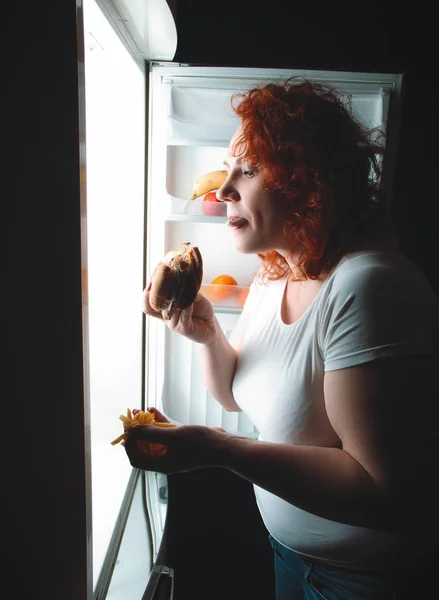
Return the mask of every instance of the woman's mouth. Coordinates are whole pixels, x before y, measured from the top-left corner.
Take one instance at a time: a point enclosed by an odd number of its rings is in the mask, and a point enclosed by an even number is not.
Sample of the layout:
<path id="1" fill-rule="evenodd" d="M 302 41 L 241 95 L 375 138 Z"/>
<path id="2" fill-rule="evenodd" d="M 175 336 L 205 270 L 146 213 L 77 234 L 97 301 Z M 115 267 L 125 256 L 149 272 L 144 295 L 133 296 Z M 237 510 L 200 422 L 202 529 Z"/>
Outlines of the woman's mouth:
<path id="1" fill-rule="evenodd" d="M 230 217 L 226 223 L 227 226 L 234 229 L 238 229 L 244 226 L 247 222 L 247 220 L 241 217 Z"/>

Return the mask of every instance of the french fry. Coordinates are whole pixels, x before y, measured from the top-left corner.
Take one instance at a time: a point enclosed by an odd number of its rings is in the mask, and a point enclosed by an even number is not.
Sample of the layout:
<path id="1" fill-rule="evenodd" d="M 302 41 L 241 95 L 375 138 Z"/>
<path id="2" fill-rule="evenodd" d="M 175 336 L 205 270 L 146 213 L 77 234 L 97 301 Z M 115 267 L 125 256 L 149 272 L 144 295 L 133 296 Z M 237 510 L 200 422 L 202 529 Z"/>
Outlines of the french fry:
<path id="1" fill-rule="evenodd" d="M 121 420 L 123 424 L 124 432 L 110 443 L 113 445 L 120 444 L 124 446 L 129 431 L 134 425 L 141 424 L 149 424 L 166 428 L 176 426 L 172 423 L 155 421 L 153 413 L 146 411 L 137 410 L 134 415 L 128 407 L 126 415 L 120 415 L 119 419 Z M 165 453 L 167 449 L 166 445 L 149 443 L 150 442 L 143 442 L 145 452 L 153 456 L 161 455 Z"/>

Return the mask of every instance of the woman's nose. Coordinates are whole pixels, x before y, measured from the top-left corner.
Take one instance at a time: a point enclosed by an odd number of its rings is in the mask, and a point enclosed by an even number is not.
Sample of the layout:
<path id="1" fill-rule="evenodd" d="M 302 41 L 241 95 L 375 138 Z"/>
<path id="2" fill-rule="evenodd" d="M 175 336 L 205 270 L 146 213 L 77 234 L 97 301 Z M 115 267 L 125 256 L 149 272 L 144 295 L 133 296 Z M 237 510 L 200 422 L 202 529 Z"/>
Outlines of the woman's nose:
<path id="1" fill-rule="evenodd" d="M 227 201 L 232 202 L 237 202 L 240 198 L 239 194 L 233 185 L 230 183 L 228 177 L 224 182 L 222 186 L 216 191 L 216 195 L 219 200 L 227 202 Z"/>

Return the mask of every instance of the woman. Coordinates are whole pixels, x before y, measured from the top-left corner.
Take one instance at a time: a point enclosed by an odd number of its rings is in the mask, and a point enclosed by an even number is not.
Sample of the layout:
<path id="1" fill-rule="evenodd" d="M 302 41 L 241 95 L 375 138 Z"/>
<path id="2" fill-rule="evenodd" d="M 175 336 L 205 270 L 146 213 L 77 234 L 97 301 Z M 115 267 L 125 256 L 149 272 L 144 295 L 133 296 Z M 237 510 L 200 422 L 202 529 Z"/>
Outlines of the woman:
<path id="1" fill-rule="evenodd" d="M 175 313 L 166 326 L 200 344 L 205 386 L 227 411 L 245 411 L 260 433 L 259 441 L 232 435 L 221 429 L 198 426 L 183 426 L 167 429 L 139 425 L 128 437 L 126 447 L 132 466 L 167 473 L 213 466 L 224 467 L 251 481 L 275 554 L 277 600 L 306 598 L 336 600 L 401 598 L 409 582 L 408 572 L 433 554 L 438 534 L 438 385 L 439 307 L 437 299 L 419 270 L 396 250 L 384 199 L 378 193 L 380 148 L 370 133 L 357 124 L 335 90 L 304 80 L 290 80 L 280 85 L 271 84 L 239 96 L 234 108 L 242 123 L 230 143 L 225 162 L 228 176 L 216 196 L 227 203 L 228 224 L 239 252 L 258 254 L 263 260 L 230 343 L 221 330 L 209 302 L 199 293 L 192 307 Z M 137 439 L 167 444 L 166 456 L 147 458 L 137 451 Z M 150 307 L 147 288 L 144 293 L 144 313 L 161 319 Z"/>

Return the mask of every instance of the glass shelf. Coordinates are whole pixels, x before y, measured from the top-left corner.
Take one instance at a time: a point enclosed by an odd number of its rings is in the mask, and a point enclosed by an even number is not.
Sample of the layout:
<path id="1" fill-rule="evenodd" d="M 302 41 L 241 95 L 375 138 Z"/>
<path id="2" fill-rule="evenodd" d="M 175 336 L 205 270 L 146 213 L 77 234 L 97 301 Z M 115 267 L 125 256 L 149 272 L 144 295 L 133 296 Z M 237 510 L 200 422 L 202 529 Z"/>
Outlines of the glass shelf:
<path id="1" fill-rule="evenodd" d="M 230 140 L 220 139 L 222 140 L 206 139 L 182 138 L 168 138 L 166 141 L 167 146 L 178 146 L 204 148 L 213 148 L 211 147 L 220 148 L 226 150 L 229 144 Z"/>
<path id="2" fill-rule="evenodd" d="M 249 286 L 229 285 L 207 284 L 202 284 L 200 291 L 213 305 L 215 312 L 240 312 L 243 306 L 249 292 Z"/>
<path id="3" fill-rule="evenodd" d="M 212 222 L 225 223 L 227 220 L 227 208 L 225 202 L 216 202 L 204 201 L 200 198 L 193 200 L 185 200 L 168 195 L 166 220 L 171 221 L 184 221 L 207 222 Z"/>

